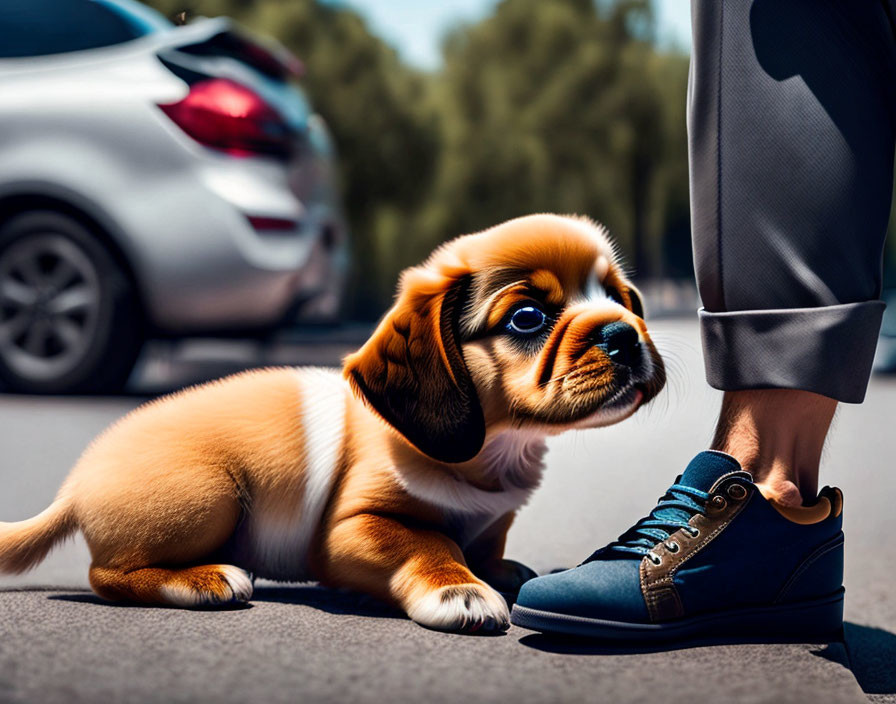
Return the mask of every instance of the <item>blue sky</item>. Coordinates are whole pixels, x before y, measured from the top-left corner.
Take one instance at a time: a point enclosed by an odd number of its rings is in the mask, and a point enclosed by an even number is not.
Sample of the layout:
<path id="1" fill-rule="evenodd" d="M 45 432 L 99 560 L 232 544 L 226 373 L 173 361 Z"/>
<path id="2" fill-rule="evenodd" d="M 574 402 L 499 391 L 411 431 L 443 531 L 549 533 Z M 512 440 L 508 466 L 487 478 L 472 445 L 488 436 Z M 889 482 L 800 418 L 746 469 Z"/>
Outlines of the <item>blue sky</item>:
<path id="1" fill-rule="evenodd" d="M 366 17 L 375 31 L 396 46 L 406 60 L 422 68 L 436 68 L 439 62 L 439 41 L 445 30 L 458 21 L 474 21 L 487 14 L 498 0 L 340 0 L 345 4 L 354 7 Z M 659 34 L 664 43 L 677 45 L 684 48 L 690 48 L 690 0 L 654 0 L 657 11 Z"/>

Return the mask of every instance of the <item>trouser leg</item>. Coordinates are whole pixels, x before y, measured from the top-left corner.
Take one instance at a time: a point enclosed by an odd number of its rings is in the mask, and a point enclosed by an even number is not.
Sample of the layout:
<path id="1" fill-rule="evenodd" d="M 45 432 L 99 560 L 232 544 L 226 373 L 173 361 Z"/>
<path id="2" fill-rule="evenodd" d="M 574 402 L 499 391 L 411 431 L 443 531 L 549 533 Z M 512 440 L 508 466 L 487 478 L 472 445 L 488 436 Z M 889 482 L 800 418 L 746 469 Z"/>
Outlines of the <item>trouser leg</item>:
<path id="1" fill-rule="evenodd" d="M 707 378 L 712 387 L 728 390 L 782 388 L 810 390 L 845 402 L 859 402 L 864 398 L 884 306 L 880 297 L 882 251 L 892 196 L 896 59 L 893 28 L 882 0 L 692 0 L 693 48 L 688 101 L 688 126 L 695 267 L 703 306 L 700 313 Z"/>

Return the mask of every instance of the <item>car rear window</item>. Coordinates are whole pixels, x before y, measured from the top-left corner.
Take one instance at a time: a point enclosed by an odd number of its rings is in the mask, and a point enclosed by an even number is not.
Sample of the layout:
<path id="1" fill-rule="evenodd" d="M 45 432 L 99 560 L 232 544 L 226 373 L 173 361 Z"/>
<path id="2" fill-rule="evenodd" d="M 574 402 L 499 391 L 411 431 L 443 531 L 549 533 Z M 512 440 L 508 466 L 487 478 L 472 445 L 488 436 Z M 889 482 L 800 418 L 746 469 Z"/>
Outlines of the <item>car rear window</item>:
<path id="1" fill-rule="evenodd" d="M 0 0 L 0 58 L 18 58 L 78 51 L 123 43 L 173 26 L 164 17 L 149 8 L 128 0 Z"/>

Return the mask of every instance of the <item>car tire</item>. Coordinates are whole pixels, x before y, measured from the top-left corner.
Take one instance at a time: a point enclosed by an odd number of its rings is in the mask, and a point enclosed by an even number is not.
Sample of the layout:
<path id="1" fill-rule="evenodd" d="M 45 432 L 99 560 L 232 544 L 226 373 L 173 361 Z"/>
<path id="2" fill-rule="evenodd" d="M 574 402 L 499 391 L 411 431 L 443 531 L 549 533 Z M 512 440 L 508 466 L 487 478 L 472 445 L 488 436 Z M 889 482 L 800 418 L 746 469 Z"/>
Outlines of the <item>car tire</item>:
<path id="1" fill-rule="evenodd" d="M 0 225 L 0 387 L 9 392 L 49 394 L 114 392 L 120 390 L 129 377 L 144 340 L 141 311 L 133 284 L 94 232 L 78 220 L 65 214 L 51 211 L 32 211 L 16 215 Z"/>

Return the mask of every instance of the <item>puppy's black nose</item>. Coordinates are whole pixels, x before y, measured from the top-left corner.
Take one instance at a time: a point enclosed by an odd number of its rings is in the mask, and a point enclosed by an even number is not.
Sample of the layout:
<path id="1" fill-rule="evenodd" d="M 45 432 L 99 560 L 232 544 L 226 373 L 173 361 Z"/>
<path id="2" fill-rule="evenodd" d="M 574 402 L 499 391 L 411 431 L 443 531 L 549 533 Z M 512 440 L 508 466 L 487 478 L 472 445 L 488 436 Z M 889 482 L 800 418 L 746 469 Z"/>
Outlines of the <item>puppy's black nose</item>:
<path id="1" fill-rule="evenodd" d="M 632 325 L 619 321 L 604 325 L 598 332 L 599 341 L 597 346 L 602 348 L 614 363 L 634 368 L 641 362 L 641 346 L 638 333 Z"/>

